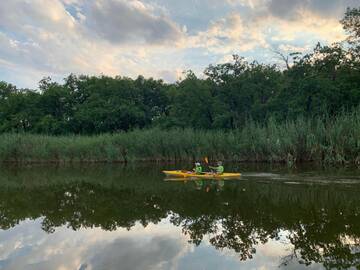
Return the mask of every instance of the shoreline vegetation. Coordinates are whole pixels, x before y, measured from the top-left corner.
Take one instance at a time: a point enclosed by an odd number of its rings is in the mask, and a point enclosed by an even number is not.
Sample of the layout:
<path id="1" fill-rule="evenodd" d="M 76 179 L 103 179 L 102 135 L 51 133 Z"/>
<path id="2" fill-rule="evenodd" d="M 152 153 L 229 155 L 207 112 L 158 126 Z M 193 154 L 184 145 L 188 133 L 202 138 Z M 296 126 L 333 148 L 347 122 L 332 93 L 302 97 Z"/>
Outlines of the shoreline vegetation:
<path id="1" fill-rule="evenodd" d="M 242 129 L 229 130 L 225 131 L 217 130 L 174 129 L 164 130 L 155 128 L 116 133 L 87 136 L 79 135 L 53 136 L 22 133 L 0 135 L 0 161 L 15 163 L 52 163 L 131 162 L 143 161 L 156 162 L 170 162 L 203 160 L 205 156 L 212 160 L 220 160 L 236 162 L 262 162 L 285 163 L 289 165 L 304 162 L 314 162 L 324 164 L 360 164 L 360 108 L 350 113 L 342 113 L 335 117 L 329 117 L 308 119 L 304 118 L 283 122 L 270 119 L 263 125 L 249 120 Z"/>

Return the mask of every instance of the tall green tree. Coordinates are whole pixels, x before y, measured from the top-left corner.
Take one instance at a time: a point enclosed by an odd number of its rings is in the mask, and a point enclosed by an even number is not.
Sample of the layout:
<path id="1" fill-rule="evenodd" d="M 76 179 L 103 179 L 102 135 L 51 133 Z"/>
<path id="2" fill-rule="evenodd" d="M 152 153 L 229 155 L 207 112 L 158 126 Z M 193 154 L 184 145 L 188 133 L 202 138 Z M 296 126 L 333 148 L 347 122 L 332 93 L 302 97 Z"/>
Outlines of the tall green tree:
<path id="1" fill-rule="evenodd" d="M 203 129 L 208 129 L 213 127 L 215 114 L 216 112 L 214 94 L 214 88 L 212 82 L 209 80 L 204 80 L 197 78 L 195 74 L 191 71 L 188 71 L 184 80 L 183 80 L 176 85 L 176 91 L 173 97 L 173 104 L 170 110 L 170 120 L 175 126 L 182 127 L 191 127 Z"/>

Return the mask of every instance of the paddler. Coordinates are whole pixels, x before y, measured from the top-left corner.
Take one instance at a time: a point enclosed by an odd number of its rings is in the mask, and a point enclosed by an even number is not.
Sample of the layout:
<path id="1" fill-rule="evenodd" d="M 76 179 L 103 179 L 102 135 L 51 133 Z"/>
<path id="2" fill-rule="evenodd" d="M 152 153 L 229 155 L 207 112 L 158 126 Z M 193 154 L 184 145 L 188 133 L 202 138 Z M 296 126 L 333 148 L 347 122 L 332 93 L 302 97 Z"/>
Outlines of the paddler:
<path id="1" fill-rule="evenodd" d="M 192 170 L 196 173 L 194 174 L 202 174 L 202 167 L 200 163 L 198 162 L 195 163 L 195 168 Z"/>
<path id="2" fill-rule="evenodd" d="M 210 166 L 208 167 L 211 169 L 215 170 L 216 174 L 220 175 L 224 173 L 224 168 L 221 161 L 219 161 L 218 160 L 217 165 L 216 167 Z"/>

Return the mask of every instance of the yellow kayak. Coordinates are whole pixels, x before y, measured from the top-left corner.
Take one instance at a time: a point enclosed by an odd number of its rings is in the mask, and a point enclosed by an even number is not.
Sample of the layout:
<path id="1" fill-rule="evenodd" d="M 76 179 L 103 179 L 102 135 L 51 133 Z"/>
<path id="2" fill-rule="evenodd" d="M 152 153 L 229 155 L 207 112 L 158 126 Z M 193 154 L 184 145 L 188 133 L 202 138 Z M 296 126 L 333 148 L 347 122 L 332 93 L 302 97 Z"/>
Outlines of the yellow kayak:
<path id="1" fill-rule="evenodd" d="M 230 173 L 216 174 L 209 172 L 205 172 L 201 174 L 194 174 L 196 173 L 189 171 L 175 170 L 173 171 L 163 171 L 164 175 L 165 173 L 167 177 L 176 177 L 191 178 L 195 178 L 214 179 L 233 179 L 240 178 L 241 174 L 239 173 Z"/>

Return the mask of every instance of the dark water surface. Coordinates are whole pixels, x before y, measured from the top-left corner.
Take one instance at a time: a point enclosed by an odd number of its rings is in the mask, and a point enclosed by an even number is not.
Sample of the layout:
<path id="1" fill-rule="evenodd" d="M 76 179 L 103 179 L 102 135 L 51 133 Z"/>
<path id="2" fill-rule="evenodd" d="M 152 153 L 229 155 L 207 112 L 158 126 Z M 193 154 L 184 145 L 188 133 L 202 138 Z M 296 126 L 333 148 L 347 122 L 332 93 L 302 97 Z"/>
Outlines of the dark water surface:
<path id="1" fill-rule="evenodd" d="M 360 170 L 355 168 L 327 169 L 308 167 L 290 169 L 283 167 L 236 165 L 228 167 L 228 171 L 241 171 L 243 175 L 239 181 L 165 181 L 160 169 L 174 169 L 180 167 L 172 165 L 155 166 L 89 165 L 85 167 L 49 167 L 43 166 L 21 167 L 0 167 L 0 269 L 72 269 L 76 270 L 113 269 L 319 269 L 360 269 Z"/>

